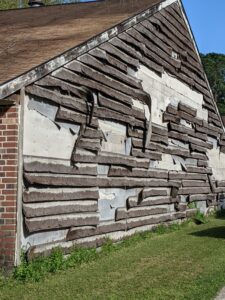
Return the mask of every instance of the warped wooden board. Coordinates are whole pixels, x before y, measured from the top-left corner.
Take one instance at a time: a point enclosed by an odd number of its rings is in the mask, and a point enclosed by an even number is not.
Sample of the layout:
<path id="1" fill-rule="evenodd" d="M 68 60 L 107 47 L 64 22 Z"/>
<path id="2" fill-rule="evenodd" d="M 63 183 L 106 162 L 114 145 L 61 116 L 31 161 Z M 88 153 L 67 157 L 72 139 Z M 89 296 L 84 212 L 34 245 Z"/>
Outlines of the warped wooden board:
<path id="1" fill-rule="evenodd" d="M 98 188 L 86 188 L 88 189 L 82 188 L 53 188 L 39 189 L 31 188 L 23 192 L 23 202 L 28 203 L 32 203 L 58 201 L 79 200 L 97 200 L 99 197 L 99 192 Z"/>
<path id="2" fill-rule="evenodd" d="M 148 206 L 152 206 L 168 204 L 172 204 L 178 202 L 178 200 L 177 198 L 173 198 L 169 196 L 151 196 L 146 198 L 141 201 L 140 201 L 136 198 L 132 197 L 128 199 L 128 203 L 127 203 L 129 208 L 143 206 L 143 207 Z"/>
<path id="3" fill-rule="evenodd" d="M 84 88 L 77 86 L 75 86 L 69 83 L 56 78 L 50 75 L 47 76 L 35 82 L 35 85 L 46 87 L 54 87 L 59 88 L 64 91 L 66 91 L 69 93 L 67 94 L 72 94 L 81 99 L 85 99 L 86 101 L 87 95 L 87 90 Z"/>
<path id="4" fill-rule="evenodd" d="M 90 54 L 94 57 L 104 61 L 105 62 L 109 64 L 109 66 L 111 66 L 126 74 L 127 74 L 128 70 L 128 66 L 120 60 L 111 55 L 104 50 L 101 49 L 97 47 L 87 52 Z"/>
<path id="5" fill-rule="evenodd" d="M 160 206 L 156 207 L 150 207 L 147 206 L 143 207 L 138 207 L 132 208 L 127 210 L 126 208 L 119 208 L 116 210 L 116 214 L 115 217 L 116 221 L 124 220 L 124 219 L 140 217 L 152 215 L 163 214 L 168 212 L 168 207 L 163 206 L 165 207 Z"/>
<path id="6" fill-rule="evenodd" d="M 112 178 L 101 177 L 93 178 L 95 177 L 68 175 L 61 176 L 54 174 L 41 174 L 25 173 L 24 175 L 28 183 L 33 184 L 37 184 L 45 186 L 54 186 L 75 187 L 73 186 L 82 187 L 122 187 L 120 188 L 127 187 L 167 187 L 181 187 L 181 181 L 171 180 L 168 181 L 163 179 L 134 178 L 120 177 L 110 177 Z"/>
<path id="7" fill-rule="evenodd" d="M 74 60 L 74 61 L 66 65 L 66 69 L 67 68 L 78 73 L 82 76 L 86 76 L 91 79 L 93 79 L 98 82 L 127 95 L 134 97 L 138 99 L 144 100 L 146 96 L 146 93 L 141 89 L 134 88 L 129 86 L 129 85 L 122 83 L 120 82 L 122 81 L 116 80 L 112 77 L 114 76 L 107 75 L 95 69 L 84 64 L 77 60 Z"/>
<path id="8" fill-rule="evenodd" d="M 144 188 L 141 193 L 141 195 L 142 199 L 149 198 L 147 197 L 154 196 L 165 196 L 165 198 L 168 194 L 167 190 L 165 189 L 156 189 L 148 188 Z"/>
<path id="9" fill-rule="evenodd" d="M 48 173 L 65 174 L 87 175 L 91 175 L 96 176 L 97 174 L 97 165 L 93 164 L 85 165 L 80 164 L 72 166 L 68 166 L 60 164 L 48 162 L 49 163 L 44 163 L 40 161 L 36 160 L 37 161 L 27 162 L 25 161 L 23 165 L 25 171 L 28 172 L 40 172 L 44 173 L 44 172 Z"/>
<path id="10" fill-rule="evenodd" d="M 66 240 L 68 241 L 86 237 L 104 234 L 107 233 L 118 231 L 125 231 L 127 227 L 126 225 L 126 221 L 110 222 L 112 221 L 108 222 L 103 222 L 98 225 L 97 226 L 97 227 L 90 226 L 80 227 L 76 227 L 70 228 L 70 229 L 67 234 Z"/>
<path id="11" fill-rule="evenodd" d="M 186 216 L 186 212 L 182 212 L 184 213 L 165 214 L 161 215 L 142 217 L 139 217 L 135 218 L 127 219 L 127 228 L 130 229 L 138 227 L 147 225 L 156 224 L 169 221 L 175 220 L 178 218 L 185 218 Z"/>
<path id="12" fill-rule="evenodd" d="M 99 215 L 96 213 L 82 213 L 78 214 L 74 214 L 60 215 L 31 218 L 25 218 L 25 223 L 27 228 L 30 233 L 32 232 L 36 232 L 46 230 L 56 229 L 63 228 L 69 228 L 73 226 L 82 226 L 91 225 L 96 226 L 99 222 Z"/>
<path id="13" fill-rule="evenodd" d="M 78 60 L 85 64 L 97 69 L 109 75 L 117 78 L 123 82 L 124 83 L 132 86 L 135 88 L 141 88 L 141 82 L 133 77 L 126 74 L 125 74 L 116 68 L 118 66 L 113 67 L 109 65 L 107 65 L 100 61 L 100 60 L 89 54 L 85 54 L 78 58 Z M 97 48 L 96 50 L 102 51 L 102 50 Z"/>
<path id="14" fill-rule="evenodd" d="M 194 180 L 182 180 L 182 186 L 185 187 L 209 187 L 209 183 L 204 181 Z"/>
<path id="15" fill-rule="evenodd" d="M 98 208 L 98 204 L 97 201 L 64 201 L 60 202 L 41 203 L 29 204 L 23 204 L 23 210 L 25 217 L 30 218 L 46 216 L 59 215 L 87 212 L 97 212 Z"/>
<path id="16" fill-rule="evenodd" d="M 106 97 L 100 93 L 98 95 L 98 99 L 99 105 L 117 112 L 120 114 L 121 113 L 126 115 L 126 117 L 129 116 L 137 117 L 138 119 L 145 120 L 145 116 L 144 111 L 135 109 L 123 104 L 108 97 Z"/>
<path id="17" fill-rule="evenodd" d="M 84 78 L 74 72 L 70 71 L 71 70 L 64 68 L 62 68 L 52 74 L 56 77 L 63 80 L 83 86 L 102 92 L 109 96 L 118 100 L 127 105 L 132 105 L 133 103 L 131 97 L 113 89 L 103 84 L 90 79 Z"/>
<path id="18" fill-rule="evenodd" d="M 51 101 L 60 105 L 71 108 L 83 113 L 88 113 L 90 110 L 87 103 L 83 100 L 74 97 L 63 95 L 57 92 L 49 90 L 50 89 L 43 88 L 36 85 L 31 85 L 26 88 L 26 92 L 33 95 L 37 96 L 43 99 L 43 98 Z"/>
<path id="19" fill-rule="evenodd" d="M 214 194 L 201 194 L 195 193 L 197 194 L 193 194 L 189 196 L 189 202 L 199 201 L 203 201 L 210 200 L 212 201 L 216 199 L 216 195 Z"/>
<path id="20" fill-rule="evenodd" d="M 184 188 L 180 188 L 178 193 L 179 195 L 183 195 L 198 194 L 196 193 L 203 194 L 207 194 L 211 193 L 211 191 L 210 187 L 182 187 Z"/>
<path id="21" fill-rule="evenodd" d="M 98 119 L 89 115 L 83 114 L 69 109 L 65 108 L 62 106 L 60 106 L 56 115 L 56 121 L 62 121 L 71 122 L 77 124 L 81 124 L 91 126 L 97 128 L 99 127 Z"/>
<path id="22" fill-rule="evenodd" d="M 132 170 L 125 168 L 115 166 L 111 166 L 108 175 L 110 177 L 124 177 L 122 176 L 129 177 L 141 177 L 146 178 L 144 177 L 155 178 L 168 179 L 168 171 L 166 170 L 149 169 L 147 170 L 139 168 L 132 168 Z"/>
<path id="23" fill-rule="evenodd" d="M 114 165 L 119 165 L 131 167 L 148 169 L 149 165 L 149 159 L 143 158 L 135 158 L 127 155 L 117 154 L 109 152 L 101 152 L 96 156 L 92 156 L 83 154 L 79 154 L 75 152 L 72 158 L 74 162 L 95 163 L 105 164 Z"/>
<path id="24" fill-rule="evenodd" d="M 190 180 L 203 180 L 207 181 L 207 179 L 208 179 L 206 174 L 194 173 L 190 173 L 174 171 L 169 171 L 169 179 L 172 180 L 177 180 L 181 179 Z"/>

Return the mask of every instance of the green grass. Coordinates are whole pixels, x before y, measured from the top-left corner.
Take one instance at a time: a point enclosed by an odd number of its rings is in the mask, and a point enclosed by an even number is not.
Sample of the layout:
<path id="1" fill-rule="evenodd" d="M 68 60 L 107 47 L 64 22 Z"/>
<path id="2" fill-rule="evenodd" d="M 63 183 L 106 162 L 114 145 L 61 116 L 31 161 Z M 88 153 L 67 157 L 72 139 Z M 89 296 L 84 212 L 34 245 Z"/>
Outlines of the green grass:
<path id="1" fill-rule="evenodd" d="M 198 225 L 190 223 L 180 229 L 176 227 L 166 230 L 162 226 L 156 234 L 149 234 L 137 235 L 116 247 L 108 243 L 100 255 L 91 258 L 88 262 L 83 262 L 83 258 L 73 267 L 66 270 L 57 271 L 55 274 L 47 275 L 38 282 L 20 282 L 12 278 L 6 279 L 0 275 L 0 299 L 33 299 L 126 299 L 147 299 L 166 300 L 181 299 L 200 300 L 213 299 L 218 291 L 225 285 L 225 220 L 223 215 L 217 219 L 210 218 L 206 224 Z M 56 260 L 60 263 L 60 258 Z"/>

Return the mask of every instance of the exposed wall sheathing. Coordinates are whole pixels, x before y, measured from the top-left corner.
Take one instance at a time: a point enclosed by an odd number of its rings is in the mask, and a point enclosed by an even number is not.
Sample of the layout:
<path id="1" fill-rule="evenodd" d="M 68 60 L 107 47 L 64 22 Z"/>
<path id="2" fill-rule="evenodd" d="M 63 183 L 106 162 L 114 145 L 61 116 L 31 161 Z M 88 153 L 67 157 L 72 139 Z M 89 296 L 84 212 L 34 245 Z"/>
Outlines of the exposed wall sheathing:
<path id="1" fill-rule="evenodd" d="M 131 234 L 138 230 L 146 230 L 159 223 L 179 220 L 190 216 L 196 211 L 188 208 L 188 203 L 196 202 L 198 207 L 205 210 L 217 206 L 225 191 L 225 182 L 221 180 L 225 170 L 219 164 L 224 154 L 225 138 L 219 117 L 206 81 L 205 76 L 189 32 L 178 3 L 174 3 L 124 32 L 26 88 L 26 101 L 24 131 L 24 189 L 23 200 L 24 222 L 24 235 L 22 243 L 27 249 L 30 258 L 60 245 L 66 254 L 73 245 L 100 246 L 106 237 L 116 240 Z"/>

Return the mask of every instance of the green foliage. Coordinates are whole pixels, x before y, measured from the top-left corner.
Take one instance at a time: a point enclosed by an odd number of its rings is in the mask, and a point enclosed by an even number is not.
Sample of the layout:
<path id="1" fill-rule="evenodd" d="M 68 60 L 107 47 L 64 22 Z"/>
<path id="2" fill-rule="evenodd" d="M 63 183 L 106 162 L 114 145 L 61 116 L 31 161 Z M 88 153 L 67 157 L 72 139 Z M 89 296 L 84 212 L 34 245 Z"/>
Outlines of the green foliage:
<path id="1" fill-rule="evenodd" d="M 155 236 L 164 234 L 179 230 L 184 227 L 185 227 L 188 222 L 185 222 L 180 224 L 162 225 L 157 226 L 153 231 L 142 232 L 135 234 L 128 238 L 116 244 L 108 238 L 99 251 L 95 248 L 74 248 L 74 249 L 69 256 L 65 257 L 61 249 L 57 248 L 53 249 L 49 257 L 40 257 L 35 259 L 30 262 L 27 261 L 24 251 L 21 255 L 21 264 L 14 269 L 14 278 L 19 281 L 31 281 L 35 282 L 39 281 L 43 278 L 50 273 L 55 273 L 58 271 L 78 266 L 82 264 L 97 260 L 100 257 L 109 255 L 111 253 L 127 247 L 133 246 L 144 240 L 151 238 Z"/>
<path id="2" fill-rule="evenodd" d="M 28 5 L 28 0 L 21 0 L 23 1 L 17 0 L 0 0 L 0 10 L 14 9 L 19 8 L 20 8 L 20 4 L 22 8 L 30 7 Z M 43 0 L 43 3 L 46 5 L 51 5 L 58 4 L 69 3 L 68 1 L 62 0 Z M 76 3 L 81 2 L 78 0 L 71 0 L 71 3 Z"/>
<path id="3" fill-rule="evenodd" d="M 196 209 L 198 210 L 196 212 L 192 219 L 193 219 L 194 222 L 199 225 L 202 224 L 206 224 L 208 221 L 207 216 L 202 213 L 201 213 L 199 209 L 196 208 L 198 207 L 197 206 L 196 202 L 193 202 L 189 203 L 187 207 L 190 209 Z"/>
<path id="4" fill-rule="evenodd" d="M 64 258 L 64 266 L 66 269 L 77 265 L 81 265 L 83 263 L 87 263 L 96 260 L 98 257 L 98 253 L 96 249 L 97 248 L 87 248 L 89 249 L 81 248 L 74 248 L 74 249 L 71 254 L 66 258 Z"/>
<path id="5" fill-rule="evenodd" d="M 30 262 L 27 261 L 25 253 L 21 253 L 21 264 L 15 268 L 14 273 L 14 278 L 20 281 L 40 281 L 46 274 L 50 273 L 54 273 L 60 270 L 69 269 L 67 268 L 73 267 L 82 263 L 86 263 L 91 261 L 97 258 L 97 253 L 96 249 L 92 248 L 88 249 L 79 248 L 75 248 L 72 252 L 70 256 L 66 257 L 63 254 L 62 250 L 59 248 L 54 248 L 49 257 L 40 257 Z"/>
<path id="6" fill-rule="evenodd" d="M 9 0 L 11 1 L 7 0 L 0 0 L 0 9 L 2 10 L 9 9 L 13 9 L 17 8 L 19 3 L 18 0 Z"/>
<path id="7" fill-rule="evenodd" d="M 82 259 L 78 258 L 78 263 L 71 268 L 56 272 L 53 276 L 49 276 L 40 282 L 20 282 L 14 279 L 10 279 L 0 284 L 0 299 L 8 300 L 19 299 L 30 299 L 34 300 L 49 299 L 146 299 L 157 300 L 161 299 L 188 300 L 200 299 L 205 300 L 215 299 L 216 294 L 225 284 L 225 263 L 225 232 L 224 219 L 214 218 L 209 218 L 209 223 L 197 226 L 193 223 L 169 227 L 161 226 L 158 230 L 167 234 L 159 234 L 155 232 L 146 232 L 132 236 L 129 245 L 126 240 L 113 246 L 110 240 L 107 246 L 97 254 L 97 259 L 92 257 L 92 252 L 88 254 L 90 263 L 81 263 Z M 77 257 L 83 256 L 82 252 Z M 115 246 L 115 251 L 111 249 Z"/>
<path id="8" fill-rule="evenodd" d="M 194 215 L 193 219 L 196 224 L 206 224 L 208 222 L 207 218 L 204 214 L 199 211 L 201 210 L 197 210 L 196 214 Z"/>
<path id="9" fill-rule="evenodd" d="M 187 206 L 189 209 L 193 209 L 197 208 L 196 202 L 191 202 L 190 203 L 189 202 Z"/>
<path id="10" fill-rule="evenodd" d="M 224 114 L 225 110 L 224 106 L 225 100 L 225 55 L 221 54 L 211 53 L 205 55 L 201 54 L 201 57 L 203 65 L 209 81 L 211 87 L 215 98 L 216 102 L 220 103 L 219 108 Z"/>
<path id="11" fill-rule="evenodd" d="M 219 111 L 221 115 L 225 115 L 225 102 L 217 102 L 217 104 Z"/>

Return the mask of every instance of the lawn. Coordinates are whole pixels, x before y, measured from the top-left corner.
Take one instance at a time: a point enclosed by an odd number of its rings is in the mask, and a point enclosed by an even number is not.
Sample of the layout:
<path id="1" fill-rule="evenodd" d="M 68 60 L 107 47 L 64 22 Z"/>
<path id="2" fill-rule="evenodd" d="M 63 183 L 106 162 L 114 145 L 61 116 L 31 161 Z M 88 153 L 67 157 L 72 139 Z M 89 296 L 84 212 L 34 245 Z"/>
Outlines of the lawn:
<path id="1" fill-rule="evenodd" d="M 43 279 L 39 282 L 33 282 L 21 283 L 12 279 L 5 282 L 0 280 L 0 299 L 33 299 L 108 299 L 151 299 L 164 300 L 181 299 L 200 300 L 213 299 L 217 293 L 225 284 L 225 219 L 210 219 L 208 223 L 203 225 L 199 225 L 189 224 L 179 230 L 161 235 L 159 234 L 148 237 L 121 247 L 116 251 L 100 256 L 97 260 L 71 268 L 65 271 L 60 271 Z"/>

